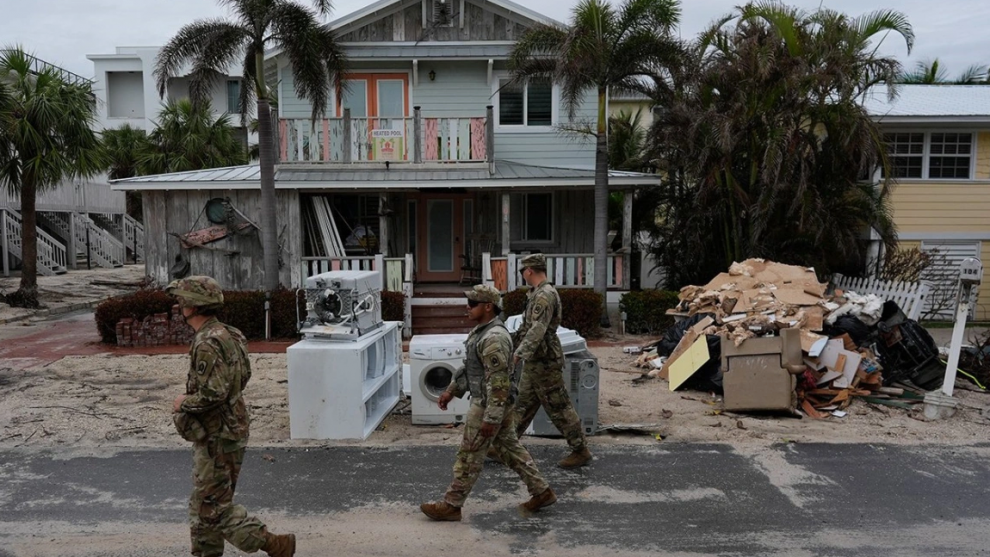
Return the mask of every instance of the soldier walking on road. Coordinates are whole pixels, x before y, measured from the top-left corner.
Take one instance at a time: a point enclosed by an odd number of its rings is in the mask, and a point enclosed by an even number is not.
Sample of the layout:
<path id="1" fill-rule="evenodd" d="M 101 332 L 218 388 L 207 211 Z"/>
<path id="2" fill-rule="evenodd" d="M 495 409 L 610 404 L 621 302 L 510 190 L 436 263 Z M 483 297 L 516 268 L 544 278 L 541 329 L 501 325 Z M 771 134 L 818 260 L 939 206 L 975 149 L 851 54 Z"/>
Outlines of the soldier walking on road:
<path id="1" fill-rule="evenodd" d="M 527 304 L 522 323 L 514 335 L 515 347 L 513 358 L 513 368 L 522 359 L 524 366 L 519 388 L 519 399 L 515 407 L 516 433 L 521 437 L 534 418 L 541 405 L 556 428 L 562 433 L 573 452 L 557 464 L 562 468 L 568 469 L 587 465 L 592 459 L 582 427 L 563 380 L 564 354 L 557 332 L 562 318 L 561 300 L 555 288 L 547 279 L 546 260 L 544 254 L 531 254 L 521 259 L 521 272 L 523 279 L 533 288 L 527 295 Z"/>
<path id="2" fill-rule="evenodd" d="M 187 378 L 186 393 L 173 401 L 173 422 L 184 439 L 194 443 L 194 486 L 189 505 L 192 556 L 214 557 L 223 555 L 225 539 L 242 551 L 251 553 L 262 550 L 272 557 L 291 557 L 295 552 L 295 535 L 271 535 L 263 523 L 248 514 L 244 507 L 233 504 L 233 497 L 248 440 L 249 424 L 247 409 L 242 393 L 251 376 L 246 339 L 240 331 L 217 320 L 216 314 L 223 305 L 223 294 L 216 280 L 205 276 L 193 276 L 170 283 L 165 290 L 176 298 L 184 319 L 196 332 L 190 348 L 191 363 Z"/>
<path id="3" fill-rule="evenodd" d="M 465 365 L 438 400 L 439 409 L 445 410 L 452 399 L 471 392 L 472 401 L 466 420 L 463 437 L 453 469 L 454 478 L 441 502 L 421 504 L 421 510 L 431 519 L 441 521 L 461 521 L 461 508 L 481 473 L 486 452 L 492 449 L 505 464 L 517 472 L 527 486 L 531 499 L 521 506 L 531 513 L 556 502 L 556 496 L 540 473 L 528 451 L 520 444 L 513 425 L 513 405 L 517 394 L 518 378 L 513 376 L 509 366 L 512 350 L 511 338 L 500 317 L 500 293 L 490 286 L 479 285 L 466 292 L 469 318 L 478 324 L 467 337 Z"/>

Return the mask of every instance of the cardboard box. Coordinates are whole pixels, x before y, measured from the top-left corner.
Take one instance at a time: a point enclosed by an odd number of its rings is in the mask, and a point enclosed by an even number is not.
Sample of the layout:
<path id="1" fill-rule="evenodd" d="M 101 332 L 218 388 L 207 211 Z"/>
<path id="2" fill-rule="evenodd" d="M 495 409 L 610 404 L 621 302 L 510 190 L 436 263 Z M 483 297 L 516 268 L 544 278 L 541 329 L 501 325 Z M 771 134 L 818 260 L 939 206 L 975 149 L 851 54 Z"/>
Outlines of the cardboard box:
<path id="1" fill-rule="evenodd" d="M 796 406 L 796 375 L 802 372 L 805 366 L 803 360 L 800 331 L 796 329 L 783 329 L 779 337 L 749 339 L 737 347 L 723 335 L 721 345 L 721 363 L 723 371 L 724 404 L 725 410 L 736 411 L 742 410 L 793 411 Z"/>

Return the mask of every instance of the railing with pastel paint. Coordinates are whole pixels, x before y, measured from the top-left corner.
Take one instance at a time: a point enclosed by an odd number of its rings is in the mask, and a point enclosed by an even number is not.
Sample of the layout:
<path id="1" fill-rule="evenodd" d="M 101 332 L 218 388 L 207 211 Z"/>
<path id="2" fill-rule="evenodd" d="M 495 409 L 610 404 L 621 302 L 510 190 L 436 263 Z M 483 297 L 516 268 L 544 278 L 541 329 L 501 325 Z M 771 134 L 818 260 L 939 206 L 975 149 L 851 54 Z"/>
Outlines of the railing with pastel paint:
<path id="1" fill-rule="evenodd" d="M 493 134 L 493 121 L 490 111 L 488 117 L 423 117 L 417 107 L 412 118 L 351 118 L 347 109 L 342 118 L 328 118 L 313 120 L 306 118 L 283 118 L 278 120 L 277 130 L 278 158 L 280 164 L 306 163 L 310 164 L 333 163 L 345 164 L 375 162 L 414 163 L 458 163 L 491 161 Z"/>

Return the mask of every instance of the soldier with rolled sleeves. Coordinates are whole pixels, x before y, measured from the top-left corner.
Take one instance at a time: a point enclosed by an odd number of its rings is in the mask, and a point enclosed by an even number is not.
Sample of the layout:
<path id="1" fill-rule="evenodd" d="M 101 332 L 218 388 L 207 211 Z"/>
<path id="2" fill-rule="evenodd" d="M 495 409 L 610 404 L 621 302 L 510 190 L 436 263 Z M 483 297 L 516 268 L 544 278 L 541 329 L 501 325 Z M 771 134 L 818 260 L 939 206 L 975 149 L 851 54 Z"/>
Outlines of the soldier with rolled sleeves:
<path id="1" fill-rule="evenodd" d="M 578 414 L 574 409 L 563 379 L 564 354 L 557 332 L 562 318 L 561 300 L 555 288 L 547 279 L 546 260 L 544 254 L 530 254 L 520 260 L 522 278 L 533 288 L 527 294 L 527 303 L 522 322 L 513 339 L 516 347 L 513 357 L 513 368 L 521 359 L 524 363 L 515 413 L 517 435 L 521 436 L 529 426 L 542 405 L 553 424 L 563 435 L 573 452 L 558 463 L 559 467 L 567 469 L 587 465 L 592 459 Z"/>
<path id="2" fill-rule="evenodd" d="M 194 486 L 189 505 L 192 556 L 214 557 L 223 555 L 225 539 L 242 551 L 251 553 L 262 550 L 272 557 L 291 557 L 295 552 L 295 535 L 271 535 L 263 523 L 248 514 L 244 507 L 232 502 L 248 440 L 249 422 L 247 407 L 242 393 L 251 376 L 246 339 L 239 330 L 222 323 L 215 316 L 224 303 L 222 290 L 214 279 L 204 276 L 193 276 L 171 282 L 166 289 L 177 301 L 185 320 L 196 332 L 190 348 L 191 363 L 187 378 L 186 393 L 173 401 L 173 422 L 183 438 L 194 443 Z"/>
<path id="3" fill-rule="evenodd" d="M 516 398 L 518 378 L 513 377 L 509 367 L 512 350 L 511 337 L 500 318 L 500 293 L 490 286 L 479 285 L 466 292 L 469 319 L 479 324 L 471 331 L 466 341 L 465 365 L 438 400 L 439 409 L 445 410 L 452 399 L 471 392 L 472 402 L 467 416 L 462 440 L 453 469 L 454 477 L 442 501 L 422 504 L 420 508 L 431 519 L 441 521 L 460 521 L 462 507 L 482 471 L 486 451 L 493 450 L 501 460 L 518 474 L 525 483 L 532 497 L 521 506 L 532 513 L 556 502 L 556 496 L 540 473 L 528 451 L 520 444 L 513 425 L 513 406 Z"/>

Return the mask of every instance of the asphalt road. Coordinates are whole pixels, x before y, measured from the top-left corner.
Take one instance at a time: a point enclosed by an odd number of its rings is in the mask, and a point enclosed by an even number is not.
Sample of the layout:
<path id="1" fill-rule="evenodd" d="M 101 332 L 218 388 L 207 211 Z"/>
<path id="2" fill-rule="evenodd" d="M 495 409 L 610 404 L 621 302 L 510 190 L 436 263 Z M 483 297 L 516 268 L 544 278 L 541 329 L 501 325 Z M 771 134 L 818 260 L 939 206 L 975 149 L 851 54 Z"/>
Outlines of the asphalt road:
<path id="1" fill-rule="evenodd" d="M 659 444 L 652 446 L 600 447 L 593 465 L 572 473 L 549 466 L 563 452 L 557 445 L 536 445 L 532 452 L 559 496 L 558 504 L 536 515 L 524 516 L 516 506 L 526 498 L 525 489 L 510 470 L 490 462 L 466 507 L 462 523 L 432 523 L 418 512 L 418 503 L 439 498 L 449 479 L 453 447 L 283 449 L 249 448 L 236 499 L 278 531 L 295 530 L 300 536 L 299 555 L 438 555 L 442 553 L 572 555 L 779 555 L 850 556 L 977 555 L 990 553 L 990 445 L 960 448 L 848 445 L 783 445 L 770 448 L 740 449 L 725 445 Z M 190 453 L 183 451 L 146 450 L 95 457 L 66 457 L 48 453 L 0 452 L 0 556 L 114 556 L 187 555 L 185 508 L 190 481 Z M 228 546 L 227 556 L 241 554 Z"/>

